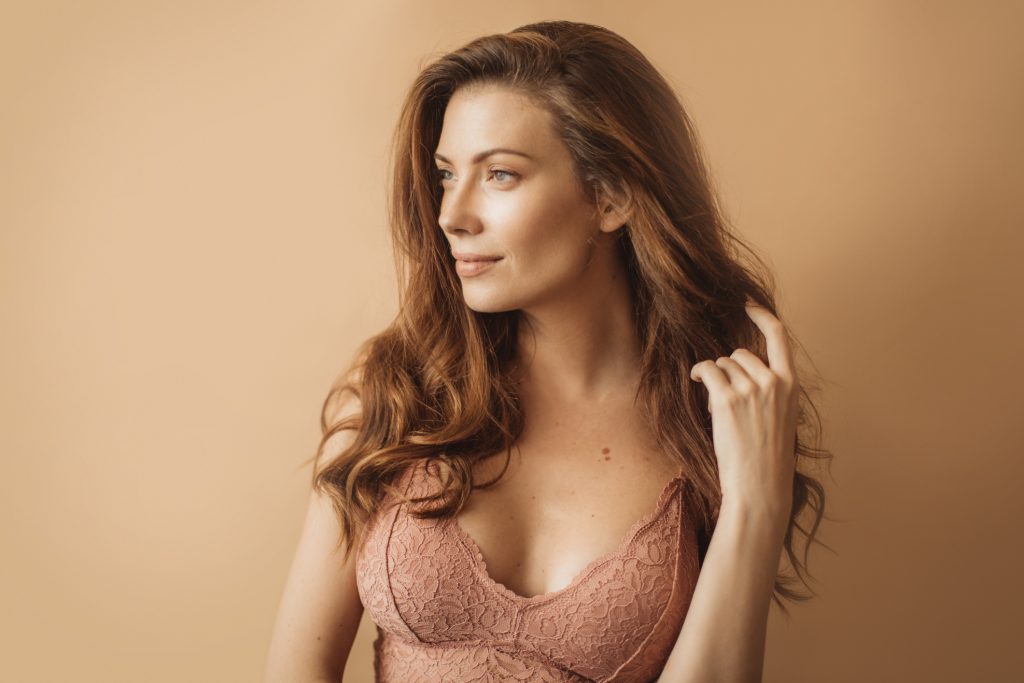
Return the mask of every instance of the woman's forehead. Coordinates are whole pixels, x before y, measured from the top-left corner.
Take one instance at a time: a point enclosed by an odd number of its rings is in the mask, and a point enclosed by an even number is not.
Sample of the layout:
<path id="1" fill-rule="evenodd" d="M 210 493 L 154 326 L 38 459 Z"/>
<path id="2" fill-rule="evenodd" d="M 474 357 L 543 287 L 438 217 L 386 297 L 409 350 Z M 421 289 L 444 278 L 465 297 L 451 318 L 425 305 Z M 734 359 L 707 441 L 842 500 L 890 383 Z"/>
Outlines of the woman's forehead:
<path id="1" fill-rule="evenodd" d="M 484 90 L 466 92 L 457 91 L 448 104 L 436 150 L 438 157 L 451 163 L 478 164 L 486 152 L 498 153 L 512 151 L 520 159 L 537 163 L 549 158 L 561 142 L 554 133 L 549 113 L 518 93 L 502 88 L 491 88 Z"/>

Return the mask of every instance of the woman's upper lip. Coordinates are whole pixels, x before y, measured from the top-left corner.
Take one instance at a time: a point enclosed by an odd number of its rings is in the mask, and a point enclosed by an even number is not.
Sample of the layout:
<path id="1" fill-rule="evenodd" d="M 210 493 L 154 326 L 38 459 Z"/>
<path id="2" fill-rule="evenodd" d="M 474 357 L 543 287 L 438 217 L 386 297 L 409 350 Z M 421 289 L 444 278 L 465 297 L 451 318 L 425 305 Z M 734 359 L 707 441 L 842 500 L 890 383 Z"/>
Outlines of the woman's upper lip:
<path id="1" fill-rule="evenodd" d="M 495 260 L 502 258 L 502 257 L 474 253 L 453 251 L 452 254 L 457 260 L 470 262 L 474 261 Z"/>

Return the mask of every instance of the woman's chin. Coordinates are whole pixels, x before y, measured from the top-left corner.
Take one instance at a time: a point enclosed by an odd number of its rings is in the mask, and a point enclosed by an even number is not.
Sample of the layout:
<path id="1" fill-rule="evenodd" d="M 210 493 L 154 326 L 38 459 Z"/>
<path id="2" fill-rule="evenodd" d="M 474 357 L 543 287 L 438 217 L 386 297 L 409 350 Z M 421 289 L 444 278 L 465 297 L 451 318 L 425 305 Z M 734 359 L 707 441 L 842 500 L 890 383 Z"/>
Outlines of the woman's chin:
<path id="1" fill-rule="evenodd" d="M 511 310 L 516 307 L 506 300 L 495 297 L 471 296 L 464 296 L 464 303 L 471 309 L 480 313 L 496 313 Z"/>

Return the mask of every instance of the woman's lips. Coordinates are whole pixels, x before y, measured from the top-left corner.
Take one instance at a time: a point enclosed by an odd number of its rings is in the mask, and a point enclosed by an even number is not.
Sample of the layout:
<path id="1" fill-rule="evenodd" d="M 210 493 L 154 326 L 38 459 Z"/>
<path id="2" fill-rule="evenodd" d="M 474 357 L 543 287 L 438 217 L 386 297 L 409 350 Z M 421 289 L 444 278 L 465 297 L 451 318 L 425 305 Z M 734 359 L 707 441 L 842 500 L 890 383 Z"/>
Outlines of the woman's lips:
<path id="1" fill-rule="evenodd" d="M 502 259 L 496 257 L 495 259 L 468 261 L 456 260 L 456 270 L 459 275 L 467 277 L 476 275 L 486 271 L 496 263 Z"/>

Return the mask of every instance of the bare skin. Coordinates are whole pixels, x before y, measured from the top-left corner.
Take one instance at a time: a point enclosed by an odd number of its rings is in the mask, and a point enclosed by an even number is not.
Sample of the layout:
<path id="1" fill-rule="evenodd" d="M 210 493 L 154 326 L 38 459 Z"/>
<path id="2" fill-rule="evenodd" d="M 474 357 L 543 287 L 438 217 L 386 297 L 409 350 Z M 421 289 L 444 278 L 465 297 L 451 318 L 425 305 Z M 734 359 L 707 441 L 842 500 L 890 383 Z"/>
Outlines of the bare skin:
<path id="1" fill-rule="evenodd" d="M 631 307 L 621 263 L 615 260 L 609 233 L 625 223 L 625 214 L 609 203 L 599 210 L 585 202 L 573 178 L 567 150 L 551 131 L 545 114 L 523 100 L 506 93 L 469 101 L 461 91 L 450 102 L 438 151 L 451 162 L 439 162 L 446 188 L 438 223 L 454 249 L 503 257 L 487 274 L 463 278 L 465 303 L 478 311 L 522 309 L 537 335 L 523 338 L 525 409 L 529 426 L 510 469 L 496 490 L 475 492 L 458 520 L 480 545 L 494 579 L 520 595 L 531 596 L 564 588 L 587 562 L 614 549 L 632 523 L 650 511 L 673 468 L 646 437 L 629 403 L 637 376 L 638 344 L 632 333 Z M 264 673 L 266 683 L 341 679 L 363 609 L 357 590 L 354 558 L 343 564 L 333 545 L 341 531 L 329 501 L 314 491 L 278 611 Z M 532 160 L 504 153 L 471 165 L 471 157 L 497 145 L 528 150 Z M 325 463 L 346 449 L 355 432 L 341 432 L 325 451 Z M 339 412 L 358 415 L 360 408 L 356 400 Z M 503 539 L 514 539 L 507 554 Z"/>
<path id="2" fill-rule="evenodd" d="M 517 443 L 508 469 L 494 489 L 476 489 L 456 520 L 481 549 L 490 577 L 518 595 L 529 597 L 565 589 L 589 562 L 618 550 L 631 526 L 652 511 L 662 489 L 675 474 L 673 466 L 645 438 L 643 427 L 635 423 L 633 412 L 627 404 L 592 409 L 578 406 L 549 407 L 538 400 L 530 408 L 537 416 L 526 415 L 528 427 Z M 478 481 L 489 481 L 504 465 L 504 455 L 489 459 L 479 471 Z"/>
<path id="3" fill-rule="evenodd" d="M 519 343 L 526 427 L 509 470 L 495 489 L 474 491 L 457 522 L 480 546 L 492 578 L 523 597 L 562 589 L 591 561 L 617 549 L 630 525 L 650 512 L 676 468 L 657 447 L 631 401 L 638 377 L 639 343 L 634 334 L 630 293 L 611 234 L 629 219 L 629 198 L 605 196 L 596 208 L 587 203 L 574 178 L 568 153 L 544 111 L 507 90 L 457 91 L 448 105 L 438 149 L 444 195 L 438 222 L 453 250 L 502 257 L 479 275 L 460 275 L 466 305 L 480 312 L 520 310 L 528 324 Z M 791 503 L 797 384 L 782 324 L 763 308 L 751 306 L 747 311 L 767 338 L 769 366 L 742 348 L 727 358 L 697 362 L 689 378 L 707 387 L 723 496 L 720 516 L 682 628 L 660 679 L 664 683 L 760 681 L 769 601 Z M 343 564 L 333 544 L 341 531 L 330 503 L 314 491 L 273 630 L 264 681 L 340 680 L 363 609 L 357 592 L 354 560 Z M 505 152 L 473 163 L 477 153 L 499 146 L 525 151 L 531 159 Z M 500 455 L 482 464 L 479 481 L 489 480 L 504 460 Z M 342 432 L 328 452 L 342 453 L 354 434 Z"/>
<path id="4" fill-rule="evenodd" d="M 603 196 L 598 207 L 589 206 L 574 179 L 570 157 L 543 110 L 510 91 L 491 87 L 455 93 L 446 111 L 438 152 L 444 194 L 439 222 L 453 250 L 501 257 L 486 272 L 461 278 L 466 305 L 480 312 L 520 310 L 528 324 L 520 342 L 527 428 L 510 471 L 492 491 L 475 491 L 457 521 L 480 547 L 492 578 L 523 597 L 563 589 L 587 563 L 619 546 L 628 527 L 654 507 L 658 494 L 676 470 L 658 450 L 631 402 L 637 376 L 639 342 L 634 333 L 630 292 L 611 234 L 629 219 L 629 198 Z M 706 386 L 723 497 L 719 518 L 684 624 L 660 679 L 664 682 L 760 681 L 763 663 L 768 610 L 792 498 L 798 383 L 782 323 L 761 306 L 749 305 L 748 314 L 767 339 L 769 366 L 746 349 L 736 349 L 731 356 L 696 363 L 689 378 Z M 496 147 L 519 149 L 531 158 L 505 153 L 473 161 L 478 152 Z M 487 480 L 500 462 L 494 459 L 483 467 Z"/>
<path id="5" fill-rule="evenodd" d="M 464 299 L 472 309 L 483 312 L 520 309 L 532 329 L 520 338 L 522 393 L 526 427 L 516 445 L 509 468 L 495 488 L 475 490 L 457 522 L 481 549 L 491 578 L 523 597 L 564 589 L 588 563 L 618 549 L 631 525 L 653 511 L 659 494 L 679 470 L 653 442 L 632 401 L 639 373 L 639 343 L 633 328 L 633 307 L 623 265 L 611 234 L 626 222 L 626 207 L 608 201 L 599 208 L 589 204 L 575 180 L 569 152 L 553 130 L 546 112 L 508 90 L 457 91 L 448 106 L 437 150 L 444 194 L 439 222 L 453 250 L 503 257 L 485 273 L 462 279 Z M 477 474 L 477 482 L 489 481 L 503 466 L 504 455 L 487 460 Z M 474 154 L 498 146 L 523 151 L 532 159 L 502 153 L 472 164 Z"/>
<path id="6" fill-rule="evenodd" d="M 713 438 L 723 496 L 719 517 L 684 624 L 659 680 L 663 683 L 691 683 L 707 681 L 755 683 L 762 678 L 768 612 L 792 502 L 792 484 L 795 471 L 795 442 L 799 388 L 794 361 L 782 323 L 765 308 L 748 301 L 746 312 L 766 338 L 768 365 L 747 349 L 735 349 L 730 356 L 700 361 L 691 368 L 691 379 L 706 385 L 713 424 Z"/>

